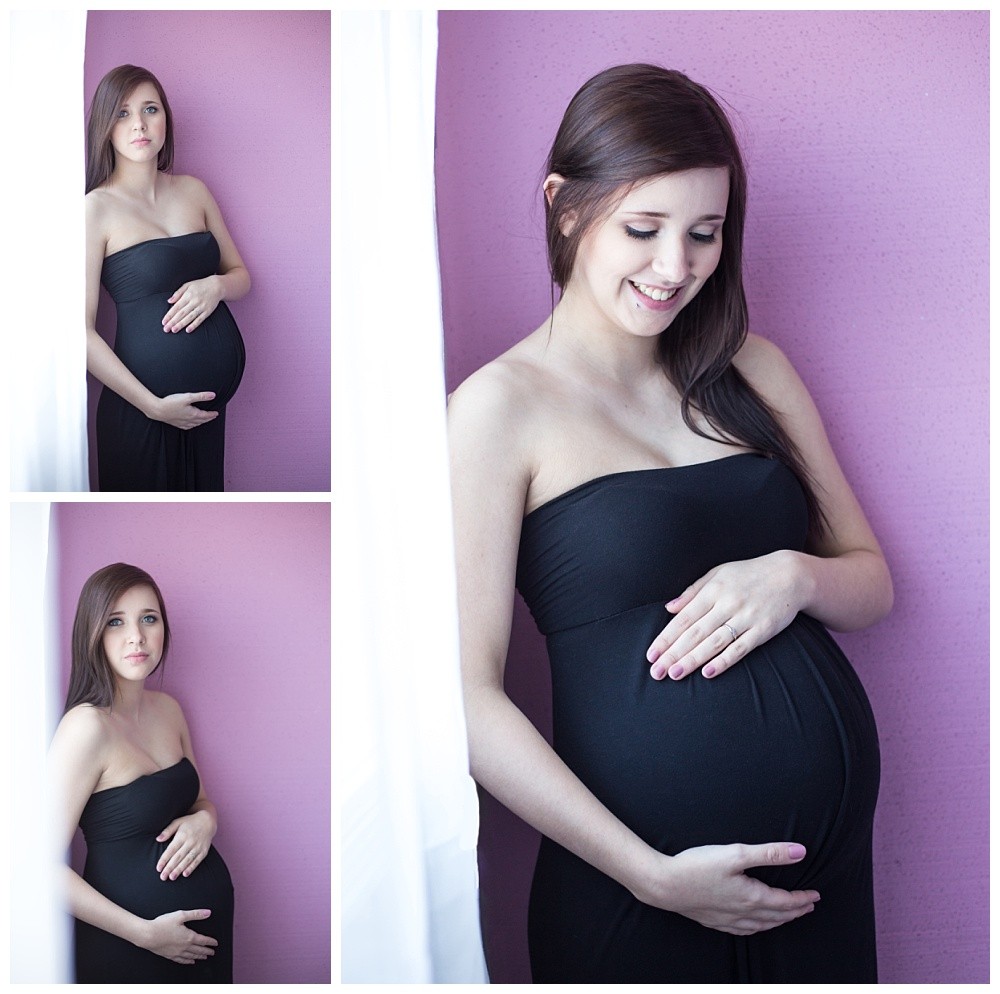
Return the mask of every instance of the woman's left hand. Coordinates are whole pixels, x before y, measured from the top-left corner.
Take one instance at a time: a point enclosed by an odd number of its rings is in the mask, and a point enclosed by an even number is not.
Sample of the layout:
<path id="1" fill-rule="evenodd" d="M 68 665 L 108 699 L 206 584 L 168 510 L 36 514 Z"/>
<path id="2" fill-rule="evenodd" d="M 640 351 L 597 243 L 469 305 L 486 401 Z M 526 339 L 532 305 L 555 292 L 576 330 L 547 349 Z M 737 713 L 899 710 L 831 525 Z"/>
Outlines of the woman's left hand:
<path id="1" fill-rule="evenodd" d="M 181 875 L 188 877 L 208 854 L 216 829 L 215 821 L 209 812 L 201 810 L 175 819 L 156 837 L 159 843 L 172 838 L 170 844 L 158 860 L 156 868 L 161 880 L 174 880 Z"/>
<path id="2" fill-rule="evenodd" d="M 707 573 L 665 606 L 675 616 L 650 645 L 647 655 L 653 678 L 680 680 L 700 668 L 706 678 L 717 676 L 791 623 L 802 603 L 795 553 L 782 550 L 755 559 L 722 564 Z"/>
<path id="3" fill-rule="evenodd" d="M 218 276 L 210 276 L 205 278 L 188 282 L 182 285 L 167 301 L 172 305 L 162 320 L 164 331 L 175 333 L 182 330 L 191 333 L 213 313 L 222 299 L 222 287 Z"/>

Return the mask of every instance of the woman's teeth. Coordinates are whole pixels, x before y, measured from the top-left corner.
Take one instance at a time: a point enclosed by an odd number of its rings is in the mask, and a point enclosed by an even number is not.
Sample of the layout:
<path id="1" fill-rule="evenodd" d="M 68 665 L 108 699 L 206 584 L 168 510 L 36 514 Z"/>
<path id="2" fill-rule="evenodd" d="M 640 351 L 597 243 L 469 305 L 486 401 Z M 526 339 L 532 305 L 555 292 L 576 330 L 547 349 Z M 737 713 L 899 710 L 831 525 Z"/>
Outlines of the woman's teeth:
<path id="1" fill-rule="evenodd" d="M 661 301 L 669 299 L 677 293 L 679 288 L 674 288 L 670 290 L 662 290 L 640 283 L 630 281 L 641 293 L 656 301 Z"/>

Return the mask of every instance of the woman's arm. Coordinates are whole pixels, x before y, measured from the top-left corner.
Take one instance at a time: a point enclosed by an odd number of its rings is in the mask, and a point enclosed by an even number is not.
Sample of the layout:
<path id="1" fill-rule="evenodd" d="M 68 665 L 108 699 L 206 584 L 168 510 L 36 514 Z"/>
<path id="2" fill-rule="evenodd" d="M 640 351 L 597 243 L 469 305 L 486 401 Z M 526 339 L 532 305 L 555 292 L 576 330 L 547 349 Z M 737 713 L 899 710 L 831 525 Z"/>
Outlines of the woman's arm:
<path id="1" fill-rule="evenodd" d="M 182 875 L 187 877 L 197 868 L 207 855 L 218 827 L 217 809 L 207 796 L 202 778 L 199 772 L 199 792 L 196 800 L 187 814 L 172 821 L 156 838 L 161 842 L 171 840 L 167 848 L 160 856 L 156 868 L 162 880 L 173 880 Z M 198 772 L 187 724 L 179 704 L 166 694 L 160 694 L 159 698 L 170 724 L 177 729 L 184 755 Z"/>
<path id="2" fill-rule="evenodd" d="M 178 962 L 190 963 L 214 954 L 213 949 L 217 941 L 186 928 L 184 921 L 207 918 L 211 910 L 176 911 L 153 920 L 144 919 L 117 905 L 96 890 L 68 866 L 64 866 L 65 890 L 69 911 L 74 917 L 117 936 L 135 945 Z M 105 764 L 105 739 L 101 717 L 95 709 L 82 704 L 64 716 L 58 727 L 49 752 L 50 787 L 58 801 L 60 840 L 68 848 L 84 807 L 99 781 Z"/>
<path id="3" fill-rule="evenodd" d="M 648 655 L 654 678 L 682 679 L 702 666 L 705 677 L 716 676 L 788 625 L 800 610 L 835 630 L 850 631 L 871 625 L 889 613 L 893 599 L 892 583 L 885 558 L 833 452 L 814 402 L 794 369 L 776 345 L 751 335 L 735 361 L 739 370 L 769 404 L 802 455 L 829 523 L 818 542 L 803 552 L 784 550 L 752 560 L 724 564 L 714 569 L 666 605 L 675 616 L 651 645 Z"/>
<path id="4" fill-rule="evenodd" d="M 107 241 L 98 199 L 96 190 L 86 196 L 86 277 L 85 316 L 87 339 L 87 368 L 98 380 L 151 419 L 166 422 L 184 430 L 192 428 L 213 420 L 219 412 L 202 410 L 192 405 L 214 399 L 214 393 L 210 392 L 180 394 L 159 398 L 143 385 L 121 361 L 112 349 L 97 332 L 96 325 L 101 274 Z"/>
<path id="5" fill-rule="evenodd" d="M 172 305 L 163 318 L 163 327 L 170 332 L 193 332 L 216 308 L 222 300 L 238 300 L 249 292 L 251 285 L 250 275 L 226 226 L 217 203 L 205 185 L 194 177 L 177 177 L 175 182 L 182 184 L 182 195 L 196 203 L 203 216 L 206 227 L 215 237 L 220 249 L 220 261 L 218 274 L 185 283 L 167 300 Z"/>
<path id="6" fill-rule="evenodd" d="M 472 775 L 481 785 L 525 821 L 629 889 L 639 900 L 686 915 L 710 927 L 743 934 L 777 926 L 812 910 L 817 892 L 789 892 L 770 888 L 742 873 L 749 865 L 795 863 L 805 850 L 787 845 L 703 847 L 670 858 L 651 848 L 606 809 L 569 769 L 503 691 L 503 677 L 511 625 L 517 550 L 530 473 L 530 434 L 521 412 L 530 409 L 530 396 L 518 394 L 518 382 L 500 365 L 494 364 L 474 376 L 454 394 L 448 407 L 457 562 L 462 676 Z"/>

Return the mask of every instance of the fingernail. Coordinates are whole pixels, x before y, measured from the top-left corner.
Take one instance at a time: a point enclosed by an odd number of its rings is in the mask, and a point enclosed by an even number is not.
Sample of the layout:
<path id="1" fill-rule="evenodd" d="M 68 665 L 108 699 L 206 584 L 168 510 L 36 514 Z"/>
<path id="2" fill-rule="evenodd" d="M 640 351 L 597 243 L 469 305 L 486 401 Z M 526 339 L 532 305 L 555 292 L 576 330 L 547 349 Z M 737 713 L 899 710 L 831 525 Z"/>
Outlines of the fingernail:
<path id="1" fill-rule="evenodd" d="M 670 676 L 674 679 L 678 679 L 684 675 L 684 667 L 680 664 L 676 664 L 669 670 Z"/>
<path id="2" fill-rule="evenodd" d="M 661 665 L 657 665 L 652 668 L 651 674 L 653 678 L 659 680 L 663 678 L 665 674 L 665 668 Z"/>
<path id="3" fill-rule="evenodd" d="M 710 678 L 715 675 L 716 671 L 715 666 L 710 665 L 703 668 L 703 673 L 706 678 Z"/>
<path id="4" fill-rule="evenodd" d="M 806 851 L 805 847 L 799 844 L 789 844 L 788 849 L 788 856 L 792 859 L 800 859 L 805 855 Z"/>
<path id="5" fill-rule="evenodd" d="M 647 652 L 647 662 L 654 663 L 658 659 L 661 654 L 660 651 L 654 648 L 650 648 Z"/>

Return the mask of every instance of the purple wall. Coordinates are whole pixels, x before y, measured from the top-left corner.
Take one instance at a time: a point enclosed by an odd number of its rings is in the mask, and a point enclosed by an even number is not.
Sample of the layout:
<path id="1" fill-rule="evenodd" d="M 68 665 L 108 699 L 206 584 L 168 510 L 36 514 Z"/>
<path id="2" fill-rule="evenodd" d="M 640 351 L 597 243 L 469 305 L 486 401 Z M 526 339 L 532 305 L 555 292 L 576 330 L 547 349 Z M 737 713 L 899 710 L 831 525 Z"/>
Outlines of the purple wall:
<path id="1" fill-rule="evenodd" d="M 161 688 L 179 700 L 187 718 L 198 763 L 208 791 L 220 814 L 215 842 L 230 868 L 236 892 L 235 937 L 235 983 L 327 983 L 331 980 L 330 946 L 330 530 L 328 503 L 69 503 L 55 505 L 54 542 L 58 557 L 59 645 L 64 647 L 60 688 L 67 686 L 72 621 L 82 584 L 95 569 L 120 560 L 145 568 L 159 583 L 169 614 L 173 638 Z M 159 690 L 159 675 L 148 686 Z"/>
<path id="2" fill-rule="evenodd" d="M 175 118 L 175 172 L 202 178 L 215 197 L 254 282 L 250 294 L 230 305 L 247 345 L 247 371 L 227 414 L 226 490 L 239 491 L 330 491 L 330 14 L 325 11 L 89 11 L 84 82 L 86 110 L 100 77 L 118 64 L 131 63 L 149 68 L 164 86 Z M 99 328 L 113 333 L 113 303 L 103 294 Z M 91 466 L 96 466 L 92 416 L 98 389 L 91 379 Z"/>
<path id="3" fill-rule="evenodd" d="M 987 745 L 988 579 L 987 575 L 988 95 L 988 12 L 461 12 L 440 13 L 437 188 L 449 389 L 542 322 L 549 309 L 539 186 L 546 153 L 568 99 L 587 78 L 612 64 L 647 60 L 685 71 L 734 106 L 750 172 L 751 201 L 747 240 L 747 287 L 753 329 L 777 341 L 795 363 L 821 410 L 840 459 L 884 546 L 896 583 L 896 606 L 889 618 L 867 632 L 839 637 L 869 691 L 880 729 L 884 765 L 875 854 L 882 982 L 983 982 L 988 978 Z M 523 914 L 537 836 L 496 805 L 484 807 L 481 856 L 486 936 L 495 983 L 527 981 Z M 544 647 L 519 605 L 508 672 L 511 695 L 545 727 L 549 703 Z"/>

